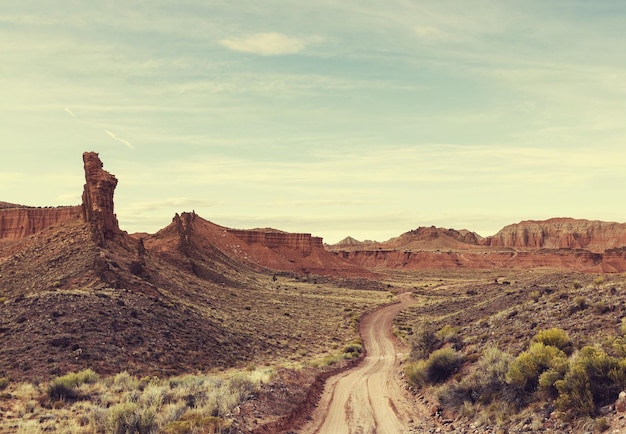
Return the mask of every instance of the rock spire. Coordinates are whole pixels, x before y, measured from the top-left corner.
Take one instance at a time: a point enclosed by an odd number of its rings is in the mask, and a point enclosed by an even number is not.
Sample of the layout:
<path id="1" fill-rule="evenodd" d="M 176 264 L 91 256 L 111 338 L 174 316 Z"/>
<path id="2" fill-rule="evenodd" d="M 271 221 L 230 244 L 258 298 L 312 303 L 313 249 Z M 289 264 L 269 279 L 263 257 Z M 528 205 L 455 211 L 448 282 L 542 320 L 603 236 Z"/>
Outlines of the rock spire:
<path id="1" fill-rule="evenodd" d="M 120 231 L 117 219 L 114 210 L 113 194 L 118 181 L 116 177 L 103 169 L 103 164 L 99 158 L 98 153 L 92 152 L 84 152 L 83 157 L 86 183 L 84 187 L 82 198 L 82 207 L 84 220 L 92 225 L 95 242 L 102 246 L 106 240 L 111 239 Z"/>

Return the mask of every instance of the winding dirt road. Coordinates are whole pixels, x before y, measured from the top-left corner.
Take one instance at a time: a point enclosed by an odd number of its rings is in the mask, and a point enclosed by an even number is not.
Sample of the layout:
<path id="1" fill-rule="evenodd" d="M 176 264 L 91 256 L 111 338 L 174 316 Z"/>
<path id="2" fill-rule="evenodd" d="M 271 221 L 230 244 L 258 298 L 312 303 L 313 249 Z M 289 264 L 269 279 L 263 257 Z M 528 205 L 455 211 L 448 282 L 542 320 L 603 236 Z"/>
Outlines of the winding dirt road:
<path id="1" fill-rule="evenodd" d="M 396 376 L 398 369 L 400 357 L 396 350 L 391 332 L 393 318 L 403 309 L 414 302 L 409 292 L 399 296 L 400 303 L 384 307 L 365 316 L 361 323 L 361 334 L 367 353 L 365 360 L 356 368 L 331 378 L 327 382 L 319 405 L 312 415 L 312 421 L 299 430 L 303 434 L 405 434 L 410 432 L 410 406 L 408 394 L 401 386 Z"/>

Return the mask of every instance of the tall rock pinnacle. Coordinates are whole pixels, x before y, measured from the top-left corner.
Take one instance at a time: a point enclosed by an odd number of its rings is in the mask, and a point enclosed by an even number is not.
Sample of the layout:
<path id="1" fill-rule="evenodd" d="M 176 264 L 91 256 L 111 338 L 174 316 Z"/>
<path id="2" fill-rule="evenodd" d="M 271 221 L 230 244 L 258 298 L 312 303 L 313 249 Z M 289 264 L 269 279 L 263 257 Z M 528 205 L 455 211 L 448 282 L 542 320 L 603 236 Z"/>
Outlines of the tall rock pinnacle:
<path id="1" fill-rule="evenodd" d="M 82 197 L 82 202 L 83 217 L 85 221 L 91 223 L 93 228 L 95 241 L 103 246 L 105 240 L 114 238 L 115 234 L 120 231 L 114 209 L 113 195 L 118 181 L 116 177 L 103 169 L 103 164 L 99 158 L 98 153 L 92 152 L 84 152 L 83 157 L 86 183 Z"/>

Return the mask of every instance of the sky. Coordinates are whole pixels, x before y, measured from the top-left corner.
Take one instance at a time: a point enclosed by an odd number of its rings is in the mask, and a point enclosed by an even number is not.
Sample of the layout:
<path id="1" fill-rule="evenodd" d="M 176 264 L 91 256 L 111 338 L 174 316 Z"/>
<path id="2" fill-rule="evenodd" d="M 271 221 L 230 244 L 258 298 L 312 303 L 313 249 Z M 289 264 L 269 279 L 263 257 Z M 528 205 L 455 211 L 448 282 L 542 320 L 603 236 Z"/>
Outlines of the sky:
<path id="1" fill-rule="evenodd" d="M 2 0 L 0 10 L 0 201 L 35 206 L 79 205 L 84 179 L 82 152 L 98 151 L 106 169 L 119 179 L 114 203 L 121 228 L 130 232 L 154 232 L 168 225 L 176 212 L 193 211 L 214 223 L 235 228 L 271 227 L 291 232 L 309 232 L 332 244 L 347 236 L 382 241 L 423 225 L 471 230 L 488 237 L 504 226 L 524 220 L 569 217 L 624 222 L 626 215 L 626 2 L 619 0 L 482 0 L 362 0 L 164 1 Z"/>

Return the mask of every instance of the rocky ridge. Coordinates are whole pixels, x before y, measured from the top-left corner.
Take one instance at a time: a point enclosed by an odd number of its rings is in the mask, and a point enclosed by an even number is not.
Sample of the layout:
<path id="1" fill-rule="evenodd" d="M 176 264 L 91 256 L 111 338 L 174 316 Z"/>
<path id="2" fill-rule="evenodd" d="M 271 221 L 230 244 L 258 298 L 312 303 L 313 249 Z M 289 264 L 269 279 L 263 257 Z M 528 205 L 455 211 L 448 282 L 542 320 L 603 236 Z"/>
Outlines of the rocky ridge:
<path id="1" fill-rule="evenodd" d="M 384 242 L 354 245 L 338 244 L 328 248 L 337 255 L 356 264 L 369 269 L 430 269 L 473 268 L 481 269 L 512 268 L 528 269 L 541 267 L 566 269 L 590 272 L 626 272 L 626 224 L 568 218 L 554 218 L 543 221 L 530 220 L 507 226 L 491 237 L 483 238 L 471 231 L 429 227 L 421 227 Z"/>

